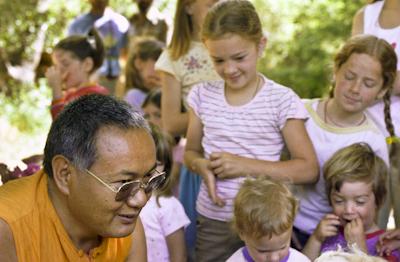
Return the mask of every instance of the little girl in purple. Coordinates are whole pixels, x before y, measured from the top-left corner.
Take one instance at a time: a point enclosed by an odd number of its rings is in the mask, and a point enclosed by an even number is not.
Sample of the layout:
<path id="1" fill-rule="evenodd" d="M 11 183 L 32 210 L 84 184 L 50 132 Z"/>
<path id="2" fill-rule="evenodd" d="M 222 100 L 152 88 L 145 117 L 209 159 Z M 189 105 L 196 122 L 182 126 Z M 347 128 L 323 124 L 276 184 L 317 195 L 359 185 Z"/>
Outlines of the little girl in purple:
<path id="1" fill-rule="evenodd" d="M 303 251 L 313 262 L 321 253 L 341 248 L 345 250 L 355 246 L 362 251 L 374 256 L 379 256 L 377 249 L 379 238 L 385 231 L 379 228 L 376 222 L 377 213 L 382 204 L 384 203 L 387 191 L 386 186 L 386 182 L 388 169 L 384 161 L 374 153 L 370 146 L 364 143 L 355 143 L 336 152 L 325 164 L 323 170 L 326 186 L 327 196 L 334 212 L 327 215 L 321 220 L 313 234 L 310 237 Z M 382 257 L 389 261 L 400 261 L 400 252 L 394 250 L 392 253 Z"/>

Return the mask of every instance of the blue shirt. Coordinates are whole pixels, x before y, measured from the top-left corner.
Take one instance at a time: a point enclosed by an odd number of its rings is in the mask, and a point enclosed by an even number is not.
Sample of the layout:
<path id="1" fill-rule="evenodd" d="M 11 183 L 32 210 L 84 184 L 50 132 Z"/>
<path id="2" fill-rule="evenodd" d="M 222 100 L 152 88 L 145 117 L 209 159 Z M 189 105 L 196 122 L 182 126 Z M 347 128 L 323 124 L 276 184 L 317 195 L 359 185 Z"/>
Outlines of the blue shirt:
<path id="1" fill-rule="evenodd" d="M 119 58 L 121 49 L 127 45 L 127 35 L 129 27 L 129 21 L 123 16 L 115 12 L 111 8 L 106 8 L 103 15 L 96 15 L 89 13 L 77 17 L 71 24 L 68 29 L 68 35 L 72 35 L 77 34 L 82 35 L 86 35 L 92 27 L 96 28 L 102 38 L 105 49 L 105 61 L 99 70 L 99 74 L 104 76 L 117 77 L 120 72 Z"/>

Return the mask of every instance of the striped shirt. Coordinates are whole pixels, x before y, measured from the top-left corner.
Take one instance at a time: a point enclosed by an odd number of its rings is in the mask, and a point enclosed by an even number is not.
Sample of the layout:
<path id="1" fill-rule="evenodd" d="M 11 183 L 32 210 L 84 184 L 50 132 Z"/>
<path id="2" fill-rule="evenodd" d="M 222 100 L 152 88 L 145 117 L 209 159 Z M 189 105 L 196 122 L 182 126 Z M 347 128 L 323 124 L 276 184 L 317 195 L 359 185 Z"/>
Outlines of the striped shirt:
<path id="1" fill-rule="evenodd" d="M 224 81 L 205 82 L 195 85 L 188 96 L 188 103 L 196 115 L 201 119 L 203 126 L 203 133 L 202 144 L 204 151 L 204 157 L 208 159 L 209 155 L 214 152 L 227 152 L 244 157 L 272 161 L 279 161 L 284 142 L 281 131 L 288 119 L 305 119 L 307 114 L 304 106 L 297 95 L 290 89 L 263 77 L 264 85 L 252 100 L 245 105 L 237 106 L 230 106 L 224 96 Z M 242 182 L 245 177 L 230 179 L 217 179 L 217 194 L 227 202 L 223 208 L 214 205 L 209 197 L 206 185 L 202 181 L 196 207 L 198 212 L 202 215 L 209 218 L 222 221 L 227 221 L 231 219 L 233 212 L 233 200 Z"/>

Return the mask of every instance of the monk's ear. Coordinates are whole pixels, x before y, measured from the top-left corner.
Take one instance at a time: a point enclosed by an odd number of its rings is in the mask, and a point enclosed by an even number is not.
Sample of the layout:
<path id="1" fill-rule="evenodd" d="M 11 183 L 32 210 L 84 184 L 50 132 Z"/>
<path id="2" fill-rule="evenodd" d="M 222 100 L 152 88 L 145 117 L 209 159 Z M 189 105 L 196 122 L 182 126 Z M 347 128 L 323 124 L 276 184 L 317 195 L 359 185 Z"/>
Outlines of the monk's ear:
<path id="1" fill-rule="evenodd" d="M 76 171 L 72 164 L 71 163 L 68 159 L 61 155 L 55 155 L 52 160 L 53 174 L 53 178 L 57 187 L 63 194 L 68 195 L 69 193 L 69 183 L 71 178 L 71 174 Z"/>

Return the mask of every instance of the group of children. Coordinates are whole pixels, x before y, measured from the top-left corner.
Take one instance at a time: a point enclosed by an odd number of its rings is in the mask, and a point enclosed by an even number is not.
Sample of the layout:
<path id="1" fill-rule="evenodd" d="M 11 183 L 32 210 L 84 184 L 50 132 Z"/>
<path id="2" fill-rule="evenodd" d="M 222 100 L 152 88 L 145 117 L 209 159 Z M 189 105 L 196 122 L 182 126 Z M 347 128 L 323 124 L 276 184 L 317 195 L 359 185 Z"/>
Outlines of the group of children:
<path id="1" fill-rule="evenodd" d="M 398 38 L 388 40 L 386 36 L 400 35 L 400 19 L 391 9 L 400 10 L 400 3 L 396 0 L 374 1 L 355 16 L 353 34 L 369 33 L 352 37 L 341 47 L 334 60 L 333 83 L 329 98 L 302 100 L 289 88 L 276 83 L 257 71 L 257 63 L 265 48 L 267 40 L 264 35 L 259 17 L 253 5 L 247 0 L 177 0 L 174 29 L 170 45 L 166 49 L 155 39 L 140 39 L 132 50 L 127 65 L 127 85 L 131 88 L 125 99 L 141 111 L 153 126 L 158 158 L 164 165 L 166 171 L 174 174 L 168 183 L 151 198 L 141 214 L 147 237 L 148 261 L 185 261 L 186 257 L 198 261 L 312 261 L 322 253 L 340 248 L 347 251 L 351 248 L 392 261 L 400 261 L 399 245 L 400 232 L 384 233 L 391 207 L 394 207 L 396 222 L 400 220 L 398 196 L 399 178 L 398 148 L 400 141 L 395 130 L 400 124 L 398 115 L 400 90 L 399 63 L 396 54 L 399 50 Z M 106 89 L 90 82 L 90 76 L 102 63 L 104 52 L 97 33 L 93 29 L 88 36 L 70 36 L 57 44 L 53 55 L 54 65 L 45 74 L 53 91 L 52 114 L 55 118 L 65 104 L 77 97 L 92 93 L 108 94 Z M 179 176 L 179 202 L 173 194 Z M 178 137 L 187 137 L 183 165 L 183 145 Z M 281 160 L 281 154 L 284 149 L 290 154 L 287 160 Z M 381 29 L 379 25 L 393 29 Z"/>

